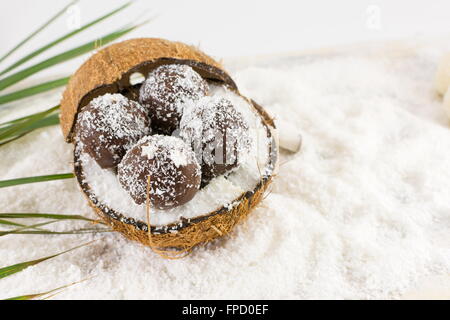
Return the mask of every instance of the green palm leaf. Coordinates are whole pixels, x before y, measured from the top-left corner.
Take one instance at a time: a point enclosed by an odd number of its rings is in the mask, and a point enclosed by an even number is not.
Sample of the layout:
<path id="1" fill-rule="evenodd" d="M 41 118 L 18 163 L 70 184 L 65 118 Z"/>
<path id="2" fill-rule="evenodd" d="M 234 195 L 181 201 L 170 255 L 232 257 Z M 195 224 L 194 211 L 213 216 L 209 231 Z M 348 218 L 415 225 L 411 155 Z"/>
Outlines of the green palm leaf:
<path id="1" fill-rule="evenodd" d="M 4 140 L 0 141 L 0 146 L 15 140 L 37 129 L 50 126 L 59 124 L 59 114 L 54 114 L 46 117 L 30 124 L 25 128 L 20 129 L 16 134 Z"/>
<path id="2" fill-rule="evenodd" d="M 23 227 L 27 225 L 25 225 L 16 223 L 1 219 L 0 220 L 0 224 L 12 226 L 18 226 Z"/>
<path id="3" fill-rule="evenodd" d="M 35 31 L 23 40 L 17 45 L 0 58 L 0 62 L 1 62 L 21 47 L 27 42 L 42 31 L 54 21 L 64 13 L 67 9 L 69 7 L 77 2 L 79 0 L 75 0 L 71 2 L 52 17 L 45 23 Z"/>
<path id="4" fill-rule="evenodd" d="M 19 122 L 15 122 L 15 123 L 0 129 L 0 142 L 20 134 L 28 130 L 32 130 L 36 128 L 38 122 L 41 121 L 59 109 L 59 106 L 56 106 L 49 109 L 35 114 Z"/>
<path id="5" fill-rule="evenodd" d="M 51 175 L 39 176 L 20 178 L 16 179 L 6 180 L 0 181 L 0 188 L 32 183 L 43 182 L 48 181 L 65 179 L 69 179 L 74 177 L 74 173 L 67 173 L 63 174 L 59 174 Z"/>
<path id="6" fill-rule="evenodd" d="M 42 226 L 64 220 L 81 220 L 94 223 L 98 223 L 104 225 L 104 223 L 98 220 L 91 219 L 78 215 L 50 214 L 26 213 L 6 213 L 4 214 L 0 213 L 0 225 L 12 226 L 17 228 L 4 231 L 0 231 L 0 236 L 11 234 L 58 235 L 82 234 L 89 233 L 110 232 L 112 229 L 104 228 L 86 228 L 64 231 L 54 231 L 38 228 Z M 3 219 L 8 219 L 43 218 L 53 220 L 31 225 L 27 225 Z"/>
<path id="7" fill-rule="evenodd" d="M 3 132 L 5 128 L 17 123 L 20 122 L 30 119 L 32 117 L 38 113 L 36 113 L 34 114 L 28 115 L 23 117 L 8 121 L 0 124 L 0 133 L 1 133 L 3 129 Z M 44 112 L 46 111 L 41 111 Z"/>
<path id="8" fill-rule="evenodd" d="M 129 6 L 132 2 L 129 2 L 123 5 L 116 9 L 101 17 L 92 21 L 78 29 L 73 31 L 38 49 L 18 61 L 12 65 L 1 72 L 0 71 L 0 76 L 14 69 L 35 57 L 56 45 L 91 27 L 100 22 L 119 12 Z"/>
<path id="9" fill-rule="evenodd" d="M 36 294 L 32 294 L 20 296 L 4 299 L 4 301 L 8 301 L 13 300 L 22 301 L 31 300 L 43 297 L 44 296 L 50 294 L 56 291 L 58 289 L 55 289 L 55 291 L 52 290 L 47 292 Z"/>
<path id="10" fill-rule="evenodd" d="M 59 287 L 55 289 L 40 293 L 36 294 L 31 294 L 13 297 L 12 298 L 4 299 L 5 300 L 31 300 L 39 298 L 47 299 L 59 293 L 63 290 L 69 287 L 79 283 L 86 280 L 81 280 L 83 281 L 76 282 L 63 286 Z"/>
<path id="11" fill-rule="evenodd" d="M 22 137 L 36 129 L 58 124 L 59 122 L 59 115 L 57 112 L 59 105 L 48 110 L 30 115 L 25 117 L 4 123 L 0 125 L 0 146 L 1 146 L 16 140 L 21 137 Z"/>
<path id="12" fill-rule="evenodd" d="M 41 230 L 20 231 L 10 232 L 10 234 L 23 234 L 44 235 L 67 235 L 80 234 L 101 233 L 108 232 L 112 232 L 112 230 L 107 228 L 81 228 L 83 229 L 79 229 L 67 231 L 53 231 L 45 230 L 39 231 Z M 2 234 L 0 231 L 0 236 L 2 236 Z"/>
<path id="13" fill-rule="evenodd" d="M 65 77 L 47 82 L 34 86 L 4 95 L 0 97 L 0 105 L 7 103 L 27 97 L 40 93 L 48 91 L 65 85 L 68 83 L 69 77 Z"/>
<path id="14" fill-rule="evenodd" d="M 0 225 L 4 225 L 11 226 L 19 227 L 27 229 L 28 228 L 34 229 L 42 231 L 43 230 L 38 227 L 40 226 L 26 225 L 14 222 L 8 220 L 0 219 Z M 7 230 L 10 231 L 12 230 Z"/>
<path id="15" fill-rule="evenodd" d="M 19 134 L 23 132 L 27 132 L 36 129 L 48 126 L 53 125 L 59 124 L 59 113 L 55 112 L 44 117 L 36 121 L 31 121 L 29 120 L 35 119 L 34 116 L 38 114 L 33 114 L 24 118 L 5 123 L 0 125 L 0 134 L 2 134 L 8 130 L 19 125 L 20 124 L 26 121 L 29 121 L 26 125 L 26 126 L 14 131 L 8 138 Z"/>
<path id="16" fill-rule="evenodd" d="M 90 219 L 86 217 L 80 215 L 60 214 L 38 213 L 0 213 L 0 219 L 17 219 L 42 218 L 58 220 L 82 220 L 90 222 L 101 223 L 103 223 L 101 221 Z"/>
<path id="17" fill-rule="evenodd" d="M 58 107 L 54 107 L 54 108 L 23 117 L 0 124 L 0 135 L 3 135 L 3 137 L 0 141 L 0 146 L 16 139 L 36 129 L 58 124 L 59 122 L 59 115 L 57 112 Z"/>
<path id="18" fill-rule="evenodd" d="M 2 146 L 9 143 L 14 141 L 26 135 L 28 133 L 23 133 L 23 134 L 12 137 L 14 138 L 6 139 L 6 141 L 0 142 L 0 146 Z"/>
<path id="19" fill-rule="evenodd" d="M 139 25 L 134 25 L 120 29 L 119 30 L 106 35 L 96 40 L 87 43 L 81 46 L 72 49 L 61 54 L 59 54 L 41 62 L 9 76 L 1 80 L 0 81 L 0 90 L 2 90 L 13 85 L 30 76 L 38 72 L 55 65 L 66 61 L 89 52 L 106 44 L 132 31 L 143 24 L 137 24 Z"/>
<path id="20" fill-rule="evenodd" d="M 60 289 L 58 288 L 56 289 L 41 293 L 18 296 L 10 298 L 4 299 L 4 301 L 11 301 L 9 300 L 15 301 L 13 300 L 20 301 L 33 300 L 35 299 L 42 298 L 47 295 L 54 293 L 55 293 Z"/>
<path id="21" fill-rule="evenodd" d="M 57 220 L 53 220 L 55 221 L 49 221 L 31 225 L 25 225 L 22 227 L 15 229 L 4 231 L 0 231 L 0 237 L 3 236 L 11 234 L 16 234 L 25 232 L 25 230 L 30 229 L 39 229 L 39 227 L 57 222 Z M 46 232 L 44 231 L 35 231 L 38 232 Z"/>
<path id="22" fill-rule="evenodd" d="M 37 259 L 20 263 L 13 265 L 1 268 L 0 269 L 0 279 L 1 279 L 19 272 L 31 266 L 38 264 L 42 262 L 53 258 L 69 252 L 74 250 L 88 245 L 92 243 L 94 241 L 91 241 L 64 251 L 56 254 Z"/>

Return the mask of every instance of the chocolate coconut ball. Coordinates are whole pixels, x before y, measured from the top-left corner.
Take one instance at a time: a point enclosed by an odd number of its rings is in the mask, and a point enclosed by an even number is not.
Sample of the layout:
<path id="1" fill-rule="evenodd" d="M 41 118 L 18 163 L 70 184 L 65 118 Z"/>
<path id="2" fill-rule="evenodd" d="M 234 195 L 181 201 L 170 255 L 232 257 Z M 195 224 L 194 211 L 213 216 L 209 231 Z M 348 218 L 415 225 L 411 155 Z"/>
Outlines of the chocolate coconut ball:
<path id="1" fill-rule="evenodd" d="M 242 115 L 233 105 L 229 99 L 218 97 L 205 97 L 198 102 L 187 107 L 180 122 L 180 137 L 186 142 L 191 145 L 196 154 L 198 160 L 201 165 L 202 173 L 202 185 L 206 184 L 213 178 L 226 173 L 233 169 L 238 167 L 242 160 L 250 150 L 252 141 L 249 132 L 249 127 Z"/>
<path id="2" fill-rule="evenodd" d="M 159 209 L 168 209 L 179 206 L 189 201 L 194 197 L 200 186 L 201 178 L 201 174 L 200 167 L 196 160 L 195 155 L 188 145 L 181 138 L 160 135 L 146 136 L 138 142 L 133 148 L 128 151 L 118 167 L 118 175 L 119 181 L 122 186 L 130 195 L 137 204 L 142 204 L 146 202 L 147 198 L 148 177 L 150 176 L 150 199 L 151 205 Z"/>
<path id="3" fill-rule="evenodd" d="M 94 99 L 86 106 L 82 109 L 78 116 L 76 128 L 76 132 L 77 138 L 82 145 L 83 150 L 89 154 L 98 164 L 101 168 L 110 168 L 114 167 L 119 163 L 126 152 L 131 147 L 144 136 L 150 133 L 150 122 L 147 110 L 137 102 L 128 99 L 120 94 L 105 94 Z"/>
<path id="4" fill-rule="evenodd" d="M 153 129 L 158 132 L 164 134 L 169 135 L 179 126 L 179 122 L 183 113 L 183 107 L 186 102 L 195 101 L 205 96 L 208 92 L 208 84 L 202 77 L 189 66 L 178 64 L 172 64 L 170 65 L 163 65 L 150 72 L 146 81 L 141 85 L 139 101 L 149 109 Z"/>

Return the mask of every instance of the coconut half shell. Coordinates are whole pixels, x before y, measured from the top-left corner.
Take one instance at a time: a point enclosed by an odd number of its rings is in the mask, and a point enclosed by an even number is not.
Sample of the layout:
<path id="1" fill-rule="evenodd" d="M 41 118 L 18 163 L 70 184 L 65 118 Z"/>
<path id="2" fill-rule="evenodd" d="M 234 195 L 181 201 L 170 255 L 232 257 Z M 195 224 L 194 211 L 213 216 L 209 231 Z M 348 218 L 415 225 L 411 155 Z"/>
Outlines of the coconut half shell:
<path id="1" fill-rule="evenodd" d="M 155 68 L 163 64 L 179 63 L 189 65 L 205 79 L 218 84 L 224 84 L 231 90 L 239 94 L 236 84 L 224 70 L 220 64 L 194 47 L 181 43 L 162 39 L 141 38 L 121 42 L 107 47 L 97 52 L 82 65 L 71 78 L 61 100 L 61 126 L 66 142 L 74 142 L 73 131 L 78 112 L 94 98 L 105 93 L 114 93 L 121 92 L 131 86 L 130 77 L 135 73 L 146 75 Z M 269 160 L 267 166 L 270 170 L 265 170 L 269 174 L 263 175 L 253 190 L 246 191 L 234 201 L 235 205 L 230 208 L 224 206 L 208 214 L 189 219 L 185 219 L 177 223 L 164 226 L 151 226 L 149 233 L 147 223 L 127 217 L 122 213 L 116 212 L 99 201 L 84 177 L 84 173 L 77 146 L 74 150 L 74 171 L 78 182 L 90 205 L 102 220 L 129 239 L 135 240 L 154 248 L 173 248 L 189 250 L 198 244 L 207 242 L 227 234 L 259 204 L 273 177 L 278 159 L 278 142 L 274 133 L 275 127 L 271 117 L 266 113 L 264 109 L 252 100 L 245 98 L 255 108 L 267 130 L 267 135 L 270 139 Z"/>

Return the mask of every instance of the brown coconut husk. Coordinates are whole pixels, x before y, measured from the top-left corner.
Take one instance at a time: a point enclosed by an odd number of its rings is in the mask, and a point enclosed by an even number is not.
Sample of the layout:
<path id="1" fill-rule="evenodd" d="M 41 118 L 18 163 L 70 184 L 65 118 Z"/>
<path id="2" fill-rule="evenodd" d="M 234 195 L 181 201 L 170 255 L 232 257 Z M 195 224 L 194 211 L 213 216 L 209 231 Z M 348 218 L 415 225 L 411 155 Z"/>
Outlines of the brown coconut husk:
<path id="1" fill-rule="evenodd" d="M 152 64 L 158 60 L 158 64 L 171 63 L 171 59 L 190 60 L 194 67 L 202 76 L 206 73 L 202 69 L 210 69 L 214 80 L 223 81 L 232 87 L 236 87 L 231 78 L 223 71 L 220 64 L 194 47 L 178 42 L 172 42 L 167 40 L 154 38 L 139 38 L 125 41 L 111 45 L 99 51 L 87 60 L 75 73 L 70 79 L 61 101 L 61 125 L 64 136 L 68 142 L 72 142 L 73 127 L 79 110 L 97 96 L 107 93 L 119 92 L 123 87 L 127 86 L 128 76 L 142 68 L 147 72 L 159 65 Z"/>
<path id="2" fill-rule="evenodd" d="M 102 94 L 121 92 L 130 86 L 130 76 L 136 72 L 146 75 L 150 71 L 160 65 L 171 63 L 188 64 L 208 81 L 226 85 L 229 89 L 239 93 L 235 83 L 223 69 L 219 63 L 195 48 L 181 43 L 158 39 L 134 39 L 111 45 L 99 51 L 84 63 L 71 78 L 61 100 L 61 125 L 64 136 L 68 142 L 73 142 L 73 128 L 79 111 L 94 98 Z M 256 207 L 263 198 L 264 194 L 273 178 L 272 174 L 262 176 L 255 188 L 244 193 L 235 200 L 236 205 L 230 208 L 224 206 L 210 213 L 190 219 L 184 219 L 180 222 L 163 226 L 153 226 L 149 228 L 146 222 L 127 217 L 125 213 L 117 212 L 101 203 L 91 189 L 84 178 L 84 173 L 75 141 L 74 156 L 74 171 L 78 182 L 90 205 L 103 221 L 127 238 L 159 250 L 172 248 L 187 251 L 199 244 L 208 242 L 218 237 L 226 235 Z M 271 138 L 269 166 L 273 169 L 277 167 L 278 155 L 278 148 L 276 139 L 273 134 L 275 127 L 272 119 L 263 108 L 251 100 L 247 99 L 250 104 L 254 106 L 267 130 L 267 135 Z"/>

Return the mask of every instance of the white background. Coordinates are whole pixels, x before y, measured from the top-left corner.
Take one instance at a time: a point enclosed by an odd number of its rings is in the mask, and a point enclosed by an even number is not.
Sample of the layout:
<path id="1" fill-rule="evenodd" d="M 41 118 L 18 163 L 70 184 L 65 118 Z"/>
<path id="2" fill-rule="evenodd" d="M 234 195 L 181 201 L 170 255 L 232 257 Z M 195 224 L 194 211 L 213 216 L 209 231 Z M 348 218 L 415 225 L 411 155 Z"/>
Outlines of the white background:
<path id="1" fill-rule="evenodd" d="M 132 22 L 137 22 L 154 17 L 150 23 L 124 37 L 161 37 L 197 45 L 207 53 L 217 58 L 283 53 L 360 42 L 445 36 L 450 34 L 450 0 L 312 0 L 308 1 L 264 0 L 228 0 L 224 1 L 210 0 L 135 0 L 131 6 L 113 17 L 87 30 L 49 50 L 23 66 L 25 67 L 104 35 Z M 1 55 L 7 51 L 68 4 L 71 0 L 2 0 L 0 4 Z M 80 0 L 77 4 L 15 54 L 0 64 L 2 70 L 24 55 L 124 4 L 127 0 Z M 71 74 L 86 58 L 80 57 L 39 73 L 7 90 L 13 91 L 20 87 Z"/>
<path id="2" fill-rule="evenodd" d="M 66 43 L 67 48 L 115 29 L 127 23 L 148 17 L 156 16 L 155 20 L 130 36 L 162 37 L 200 45 L 207 53 L 222 57 L 262 54 L 301 50 L 311 48 L 363 41 L 431 36 L 437 36 L 450 33 L 450 0 L 356 0 L 264 1 L 228 0 L 224 1 L 204 0 L 137 0 L 131 7 L 116 16 L 113 22 L 108 21 L 91 30 L 83 33 Z M 1 51 L 4 52 L 24 37 L 70 1 L 54 0 L 16 0 L 12 1 L 1 1 L 0 8 Z M 81 0 L 71 14 L 67 13 L 35 40 L 31 47 L 38 45 L 65 33 L 76 25 L 76 11 L 79 10 L 79 21 L 81 25 L 122 4 L 126 0 Z"/>

